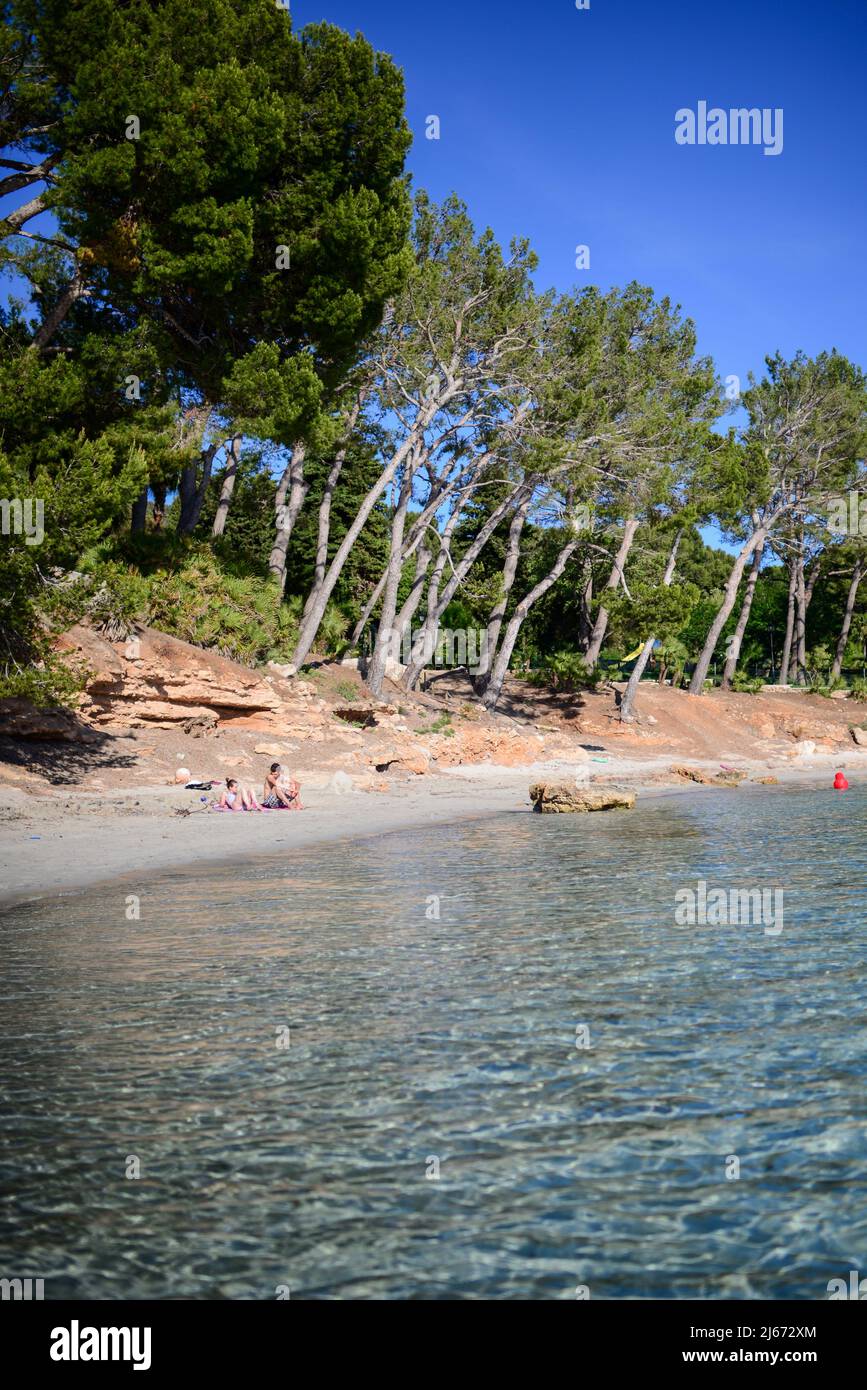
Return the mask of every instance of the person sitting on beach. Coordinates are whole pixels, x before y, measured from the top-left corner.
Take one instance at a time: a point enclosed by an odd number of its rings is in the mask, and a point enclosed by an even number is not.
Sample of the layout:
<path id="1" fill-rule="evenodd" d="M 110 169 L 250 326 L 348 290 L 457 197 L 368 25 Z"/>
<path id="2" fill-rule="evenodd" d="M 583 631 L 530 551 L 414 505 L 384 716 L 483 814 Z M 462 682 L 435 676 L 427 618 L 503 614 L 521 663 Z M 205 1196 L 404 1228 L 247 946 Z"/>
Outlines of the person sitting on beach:
<path id="1" fill-rule="evenodd" d="M 265 779 L 263 794 L 263 804 L 266 809 L 278 809 L 299 810 L 304 809 L 300 799 L 300 784 L 293 778 L 284 781 L 282 769 L 280 763 L 273 763 Z"/>
<path id="2" fill-rule="evenodd" d="M 252 791 L 239 786 L 237 780 L 229 777 L 226 781 L 226 789 L 222 792 L 219 802 L 215 803 L 215 809 L 222 811 L 262 811 L 263 807 L 259 803 Z"/>

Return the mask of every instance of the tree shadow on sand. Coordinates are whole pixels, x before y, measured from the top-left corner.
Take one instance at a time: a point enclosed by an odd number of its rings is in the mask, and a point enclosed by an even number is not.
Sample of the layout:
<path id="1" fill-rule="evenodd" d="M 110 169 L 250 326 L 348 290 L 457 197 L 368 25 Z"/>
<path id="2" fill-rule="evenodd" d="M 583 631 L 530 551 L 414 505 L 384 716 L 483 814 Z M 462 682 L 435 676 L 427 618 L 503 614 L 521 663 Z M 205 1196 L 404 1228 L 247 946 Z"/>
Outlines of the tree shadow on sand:
<path id="1" fill-rule="evenodd" d="M 576 720 L 587 705 L 584 692 L 557 690 L 510 677 L 506 682 L 496 708 L 496 714 L 521 722 L 535 724 L 546 719 Z M 462 700 L 474 705 L 480 705 L 470 674 L 464 667 L 427 673 L 422 691 L 413 691 L 413 698 L 423 701 L 425 695 L 439 698 L 447 703 L 454 700 Z"/>
<path id="2" fill-rule="evenodd" d="M 137 765 L 139 759 L 133 750 L 128 752 L 117 746 L 121 741 L 117 737 L 82 727 L 82 731 L 76 730 L 72 738 L 46 740 L 40 739 L 14 738 L 0 733 L 0 764 L 23 769 L 37 774 L 53 785 L 72 785 L 79 782 L 89 773 L 112 768 L 130 768 Z"/>

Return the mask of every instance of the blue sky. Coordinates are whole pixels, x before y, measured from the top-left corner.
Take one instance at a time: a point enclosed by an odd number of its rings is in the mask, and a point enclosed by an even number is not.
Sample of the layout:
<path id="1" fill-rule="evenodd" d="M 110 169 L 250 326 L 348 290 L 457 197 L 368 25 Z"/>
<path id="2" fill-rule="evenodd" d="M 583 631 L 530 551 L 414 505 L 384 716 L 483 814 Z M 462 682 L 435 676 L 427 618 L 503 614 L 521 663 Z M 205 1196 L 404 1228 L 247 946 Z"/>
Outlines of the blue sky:
<path id="1" fill-rule="evenodd" d="M 680 304 L 697 324 L 700 352 L 711 354 L 722 377 L 760 374 L 766 353 L 837 348 L 867 368 L 864 234 L 867 206 L 867 117 L 862 69 L 867 48 L 867 0 L 658 0 L 590 0 L 590 10 L 577 10 L 575 0 L 545 0 L 534 9 L 509 0 L 291 0 L 293 25 L 325 20 L 363 34 L 394 58 L 405 74 L 408 118 L 415 137 L 408 163 L 415 182 L 439 200 L 454 190 L 465 200 L 478 226 L 490 225 L 504 244 L 514 235 L 528 236 L 539 255 L 538 287 L 597 284 L 605 288 L 637 279 Z M 681 146 L 675 142 L 675 112 L 704 102 L 717 107 L 783 108 L 783 153 L 769 158 L 759 146 Z M 590 270 L 575 269 L 575 248 L 590 246 Z M 440 140 L 424 137 L 430 115 L 440 117 Z"/>
<path id="2" fill-rule="evenodd" d="M 540 256 L 539 287 L 592 283 L 607 287 L 637 279 L 679 303 L 698 325 L 700 351 L 712 354 L 722 376 L 760 372 L 767 352 L 836 348 L 866 366 L 864 251 L 867 127 L 863 69 L 867 46 L 867 1 L 856 0 L 733 0 L 715 5 L 696 0 L 592 0 L 589 11 L 577 11 L 574 0 L 546 0 L 531 8 L 510 0 L 456 0 L 292 0 L 293 25 L 324 19 L 363 34 L 377 47 L 391 54 L 406 75 L 408 118 L 415 136 L 409 163 L 415 182 L 439 199 L 454 190 L 463 197 L 477 223 L 491 225 L 501 240 L 526 234 Z M 779 156 L 766 156 L 760 146 L 679 146 L 674 142 L 675 111 L 702 101 L 721 107 L 783 108 L 784 148 Z M 575 270 L 575 246 L 590 246 L 590 270 Z M 426 117 L 440 116 L 441 140 L 425 139 Z"/>
<path id="3" fill-rule="evenodd" d="M 456 190 L 479 225 L 490 225 L 505 244 L 514 235 L 527 235 L 540 256 L 538 286 L 622 285 L 635 278 L 677 301 L 697 323 L 700 351 L 711 354 L 722 377 L 760 372 L 767 352 L 837 348 L 864 366 L 867 272 L 863 248 L 867 203 L 867 115 L 862 68 L 867 50 L 867 0 L 731 0 L 718 5 L 689 0 L 592 0 L 589 10 L 577 10 L 575 0 L 546 0 L 533 10 L 511 0 L 291 0 L 294 26 L 322 19 L 365 34 L 376 47 L 390 53 L 405 73 L 408 118 L 415 137 L 408 163 L 416 183 L 439 199 Z M 758 146 L 681 146 L 674 141 L 675 112 L 704 100 L 717 107 L 783 108 L 784 151 L 771 158 Z M 590 246 L 590 270 L 575 268 L 575 247 Z M 426 118 L 440 117 L 440 140 L 425 139 Z"/>

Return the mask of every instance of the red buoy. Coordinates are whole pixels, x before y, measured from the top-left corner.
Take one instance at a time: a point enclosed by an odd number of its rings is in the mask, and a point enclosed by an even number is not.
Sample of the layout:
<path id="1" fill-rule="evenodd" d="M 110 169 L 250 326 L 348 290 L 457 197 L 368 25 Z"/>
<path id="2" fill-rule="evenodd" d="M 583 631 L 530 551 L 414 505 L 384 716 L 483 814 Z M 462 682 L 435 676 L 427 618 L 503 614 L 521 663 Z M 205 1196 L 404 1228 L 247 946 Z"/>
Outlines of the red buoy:
<path id="1" fill-rule="evenodd" d="M 838 771 L 835 776 L 833 786 L 835 790 L 845 790 L 849 789 L 849 784 L 842 771 Z"/>

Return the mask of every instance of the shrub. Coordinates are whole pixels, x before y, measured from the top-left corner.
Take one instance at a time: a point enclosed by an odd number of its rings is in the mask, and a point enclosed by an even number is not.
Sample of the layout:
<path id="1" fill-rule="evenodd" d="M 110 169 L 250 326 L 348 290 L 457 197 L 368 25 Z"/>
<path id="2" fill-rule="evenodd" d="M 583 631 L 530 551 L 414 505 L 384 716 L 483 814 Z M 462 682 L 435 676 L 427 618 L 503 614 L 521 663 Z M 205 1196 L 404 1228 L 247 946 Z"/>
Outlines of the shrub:
<path id="1" fill-rule="evenodd" d="M 270 660 L 287 660 L 297 635 L 297 614 L 291 605 L 284 603 L 276 586 L 257 577 L 240 577 L 226 574 L 207 550 L 191 555 L 185 564 L 172 573 L 154 574 L 149 578 L 146 621 L 159 629 L 196 645 L 216 649 L 226 656 L 252 666 Z"/>
<path id="2" fill-rule="evenodd" d="M 443 712 L 433 721 L 429 727 L 418 727 L 417 734 L 435 734 L 442 733 L 448 737 L 454 737 L 454 731 L 451 725 L 451 714 L 448 712 Z"/>
<path id="3" fill-rule="evenodd" d="M 325 611 L 315 643 L 315 650 L 328 655 L 335 654 L 341 651 L 344 647 L 349 625 L 349 618 L 334 604 L 330 602 Z"/>
<path id="4" fill-rule="evenodd" d="M 750 677 L 743 671 L 737 670 L 732 679 L 731 687 L 734 692 L 754 694 L 759 692 L 765 686 L 765 681 L 760 677 Z"/>
<path id="5" fill-rule="evenodd" d="M 832 654 L 827 646 L 823 644 L 817 644 L 807 654 L 807 673 L 814 687 L 821 685 L 829 690 L 835 687 L 830 684 L 830 670 L 833 660 Z M 821 680 L 824 674 L 825 680 Z"/>
<path id="6" fill-rule="evenodd" d="M 539 685 L 547 685 L 555 690 L 566 691 L 575 691 L 583 689 L 595 689 L 604 678 L 601 672 L 590 670 L 579 653 L 572 652 L 559 652 L 546 657 L 541 668 L 529 677 L 532 683 Z"/>
<path id="7" fill-rule="evenodd" d="M 123 640 L 146 611 L 148 600 L 148 583 L 134 568 L 112 561 L 97 561 L 90 569 L 67 577 L 66 581 L 46 590 L 42 611 L 52 627 L 68 626 L 75 622 L 86 620 L 109 641 Z"/>
<path id="8" fill-rule="evenodd" d="M 57 657 L 47 642 L 33 646 L 29 664 L 24 667 L 8 661 L 0 671 L 0 698 L 21 698 L 39 707 L 69 706 L 75 703 L 75 698 L 84 687 L 86 673 L 83 668 L 72 668 Z"/>

